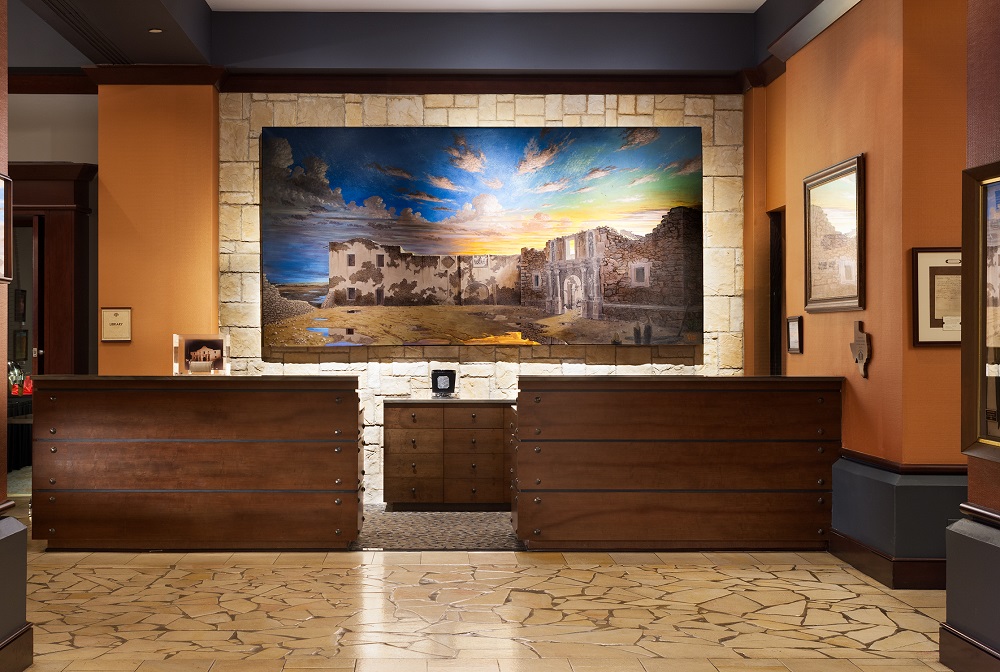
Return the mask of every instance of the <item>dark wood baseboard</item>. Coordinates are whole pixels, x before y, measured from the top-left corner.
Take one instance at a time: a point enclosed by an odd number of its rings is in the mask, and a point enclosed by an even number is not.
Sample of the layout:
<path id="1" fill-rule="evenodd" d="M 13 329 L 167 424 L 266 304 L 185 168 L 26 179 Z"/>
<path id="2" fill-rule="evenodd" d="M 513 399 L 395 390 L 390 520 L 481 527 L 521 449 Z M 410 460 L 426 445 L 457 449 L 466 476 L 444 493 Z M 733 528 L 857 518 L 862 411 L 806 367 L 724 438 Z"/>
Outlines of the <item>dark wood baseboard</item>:
<path id="1" fill-rule="evenodd" d="M 830 539 L 830 553 L 892 589 L 944 589 L 946 581 L 946 559 L 928 558 L 898 558 L 890 556 L 836 531 L 832 529 Z"/>
<path id="2" fill-rule="evenodd" d="M 940 637 L 939 656 L 940 662 L 956 672 L 1000 672 L 1000 653 L 981 643 L 961 633 L 947 624 L 942 624 L 939 631 Z"/>
<path id="3" fill-rule="evenodd" d="M 33 661 L 33 627 L 31 623 L 26 623 L 23 627 L 0 644 L 0 672 L 21 672 L 31 666 Z"/>

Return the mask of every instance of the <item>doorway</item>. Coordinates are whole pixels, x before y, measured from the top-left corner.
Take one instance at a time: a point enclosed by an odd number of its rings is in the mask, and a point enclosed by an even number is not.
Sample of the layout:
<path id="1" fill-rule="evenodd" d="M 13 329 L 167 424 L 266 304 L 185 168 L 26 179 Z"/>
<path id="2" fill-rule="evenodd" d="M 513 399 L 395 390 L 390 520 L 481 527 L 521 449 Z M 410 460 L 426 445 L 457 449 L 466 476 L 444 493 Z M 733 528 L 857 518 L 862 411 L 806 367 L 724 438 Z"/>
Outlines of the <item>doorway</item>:
<path id="1" fill-rule="evenodd" d="M 775 376 L 782 375 L 784 320 L 785 322 L 784 295 L 785 270 L 784 265 L 785 231 L 785 209 L 783 207 L 767 213 L 770 224 L 769 287 L 769 347 L 770 375 Z"/>

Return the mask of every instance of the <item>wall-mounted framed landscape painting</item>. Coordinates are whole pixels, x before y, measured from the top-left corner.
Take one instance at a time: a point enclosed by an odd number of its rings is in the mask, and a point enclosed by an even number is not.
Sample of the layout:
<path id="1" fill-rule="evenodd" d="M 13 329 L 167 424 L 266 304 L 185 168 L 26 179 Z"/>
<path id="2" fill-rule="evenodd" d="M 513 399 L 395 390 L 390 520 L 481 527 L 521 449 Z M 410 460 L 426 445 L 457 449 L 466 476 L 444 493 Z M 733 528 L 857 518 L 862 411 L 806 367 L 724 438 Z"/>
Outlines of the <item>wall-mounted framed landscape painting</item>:
<path id="1" fill-rule="evenodd" d="M 858 155 L 807 177 L 804 181 L 805 201 L 805 311 L 810 312 L 828 312 L 858 310 L 864 309 L 865 293 L 865 179 L 863 155 Z"/>
<path id="2" fill-rule="evenodd" d="M 339 347 L 387 345 L 696 344 L 702 343 L 702 153 L 700 128 L 468 128 L 388 127 L 384 128 L 264 128 L 261 137 L 262 338 L 266 357 L 267 347 Z"/>

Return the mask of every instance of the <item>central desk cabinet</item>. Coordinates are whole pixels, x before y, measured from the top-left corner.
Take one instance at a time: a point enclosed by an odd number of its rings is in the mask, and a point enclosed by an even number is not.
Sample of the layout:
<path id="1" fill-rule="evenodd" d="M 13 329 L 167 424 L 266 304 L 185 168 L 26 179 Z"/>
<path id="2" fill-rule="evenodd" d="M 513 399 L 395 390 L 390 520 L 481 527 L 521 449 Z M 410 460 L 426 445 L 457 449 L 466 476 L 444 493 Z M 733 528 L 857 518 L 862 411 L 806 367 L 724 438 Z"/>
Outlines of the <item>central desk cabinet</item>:
<path id="1" fill-rule="evenodd" d="M 559 376 L 519 378 L 514 517 L 517 534 L 529 549 L 826 549 L 830 538 L 832 466 L 841 448 L 841 378 L 727 378 L 691 377 Z"/>
<path id="2" fill-rule="evenodd" d="M 512 440 L 515 422 L 511 401 L 442 399 L 422 400 L 393 400 L 384 401 L 384 495 L 386 503 L 395 508 L 432 508 L 443 504 L 453 508 L 482 505 L 509 508 L 513 451 Z"/>
<path id="3" fill-rule="evenodd" d="M 360 409 L 356 377 L 230 376 L 137 377 L 41 376 L 35 379 L 33 461 L 33 539 L 46 539 L 50 549 L 199 549 L 346 548 L 358 535 L 362 520 Z"/>

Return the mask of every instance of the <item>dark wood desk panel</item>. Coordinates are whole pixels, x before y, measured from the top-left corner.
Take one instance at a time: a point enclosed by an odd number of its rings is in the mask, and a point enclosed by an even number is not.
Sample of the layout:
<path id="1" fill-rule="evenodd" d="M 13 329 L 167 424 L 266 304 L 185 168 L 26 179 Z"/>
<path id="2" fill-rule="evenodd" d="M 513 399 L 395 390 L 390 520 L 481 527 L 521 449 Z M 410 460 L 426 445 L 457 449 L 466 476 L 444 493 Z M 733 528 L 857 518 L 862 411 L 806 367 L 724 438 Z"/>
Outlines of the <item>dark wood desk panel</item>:
<path id="1" fill-rule="evenodd" d="M 829 545 L 832 465 L 841 450 L 841 378 L 730 378 L 647 376 L 521 377 L 517 407 L 514 518 L 518 536 L 532 549 L 612 548 L 823 549 Z"/>
<path id="2" fill-rule="evenodd" d="M 361 419 L 356 377 L 255 377 L 229 376 L 139 377 L 41 376 L 35 379 L 34 485 L 34 538 L 47 539 L 51 548 L 213 549 L 226 548 L 346 548 L 360 532 L 362 488 Z"/>

